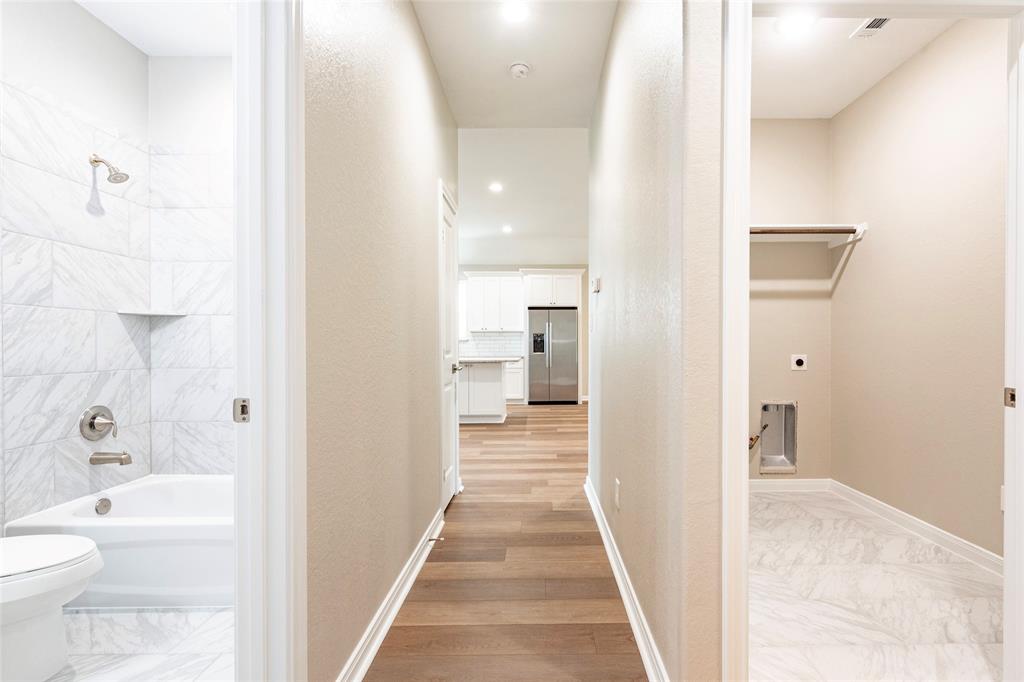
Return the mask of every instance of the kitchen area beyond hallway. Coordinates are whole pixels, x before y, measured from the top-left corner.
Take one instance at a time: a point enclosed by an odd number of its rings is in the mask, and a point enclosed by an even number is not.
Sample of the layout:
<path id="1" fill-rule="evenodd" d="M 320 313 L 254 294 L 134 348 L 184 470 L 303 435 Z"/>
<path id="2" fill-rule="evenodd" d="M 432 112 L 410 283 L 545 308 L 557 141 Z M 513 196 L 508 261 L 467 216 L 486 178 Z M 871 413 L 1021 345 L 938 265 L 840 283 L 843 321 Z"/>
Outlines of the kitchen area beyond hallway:
<path id="1" fill-rule="evenodd" d="M 366 680 L 424 680 L 565 679 L 644 680 L 647 676 L 595 521 L 582 487 L 587 473 L 588 405 L 511 405 L 504 424 L 465 424 L 460 427 L 460 461 L 464 491 L 453 500 L 445 514 L 444 541 L 436 542 L 366 676 Z"/>

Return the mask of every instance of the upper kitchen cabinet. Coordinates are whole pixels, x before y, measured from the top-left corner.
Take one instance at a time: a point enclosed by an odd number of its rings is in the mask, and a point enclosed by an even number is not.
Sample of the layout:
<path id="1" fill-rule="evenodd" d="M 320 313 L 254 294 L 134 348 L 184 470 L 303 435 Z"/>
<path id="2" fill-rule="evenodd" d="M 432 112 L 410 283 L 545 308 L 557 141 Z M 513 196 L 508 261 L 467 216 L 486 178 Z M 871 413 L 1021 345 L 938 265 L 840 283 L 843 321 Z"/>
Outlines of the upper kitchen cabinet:
<path id="1" fill-rule="evenodd" d="M 527 276 L 527 305 L 531 307 L 579 307 L 579 274 L 551 274 L 531 274 Z"/>
<path id="2" fill-rule="evenodd" d="M 466 313 L 469 332 L 522 332 L 524 328 L 524 310 L 522 278 L 518 275 L 481 275 L 467 273 Z"/>

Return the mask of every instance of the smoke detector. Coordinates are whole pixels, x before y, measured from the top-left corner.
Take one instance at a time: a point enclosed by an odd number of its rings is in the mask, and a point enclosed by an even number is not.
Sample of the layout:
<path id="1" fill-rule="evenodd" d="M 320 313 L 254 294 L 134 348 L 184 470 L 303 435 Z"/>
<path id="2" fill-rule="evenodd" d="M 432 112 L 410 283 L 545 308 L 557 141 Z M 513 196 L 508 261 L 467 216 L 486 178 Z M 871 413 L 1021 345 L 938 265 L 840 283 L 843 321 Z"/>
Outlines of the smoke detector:
<path id="1" fill-rule="evenodd" d="M 872 37 L 881 31 L 889 22 L 891 18 L 870 18 L 865 20 L 850 34 L 849 38 L 868 38 Z"/>
<path id="2" fill-rule="evenodd" d="M 513 79 L 524 79 L 531 73 L 531 66 L 526 63 L 518 62 L 510 65 L 509 68 L 509 72 Z"/>

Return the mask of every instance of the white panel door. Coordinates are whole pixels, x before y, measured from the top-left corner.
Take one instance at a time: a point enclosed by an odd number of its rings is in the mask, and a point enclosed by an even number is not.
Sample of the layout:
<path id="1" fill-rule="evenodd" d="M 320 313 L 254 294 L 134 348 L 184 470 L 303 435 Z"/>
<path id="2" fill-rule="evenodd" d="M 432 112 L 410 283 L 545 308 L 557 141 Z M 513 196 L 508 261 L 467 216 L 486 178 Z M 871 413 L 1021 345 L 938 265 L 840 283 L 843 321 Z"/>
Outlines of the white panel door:
<path id="1" fill-rule="evenodd" d="M 447 506 L 458 490 L 458 431 L 459 427 L 458 380 L 459 363 L 458 354 L 458 241 L 455 218 L 456 210 L 454 201 L 445 189 L 443 182 L 439 181 L 439 223 L 438 252 L 440 360 L 441 421 L 441 507 Z"/>
<path id="2" fill-rule="evenodd" d="M 553 297 L 553 277 L 549 275 L 531 275 L 527 277 L 527 305 L 543 307 L 552 305 Z"/>
<path id="3" fill-rule="evenodd" d="M 485 306 L 485 299 L 484 280 L 480 278 L 468 278 L 466 285 L 467 290 L 466 297 L 467 301 L 466 305 L 468 329 L 472 332 L 485 331 L 486 327 L 484 316 Z"/>
<path id="4" fill-rule="evenodd" d="M 575 275 L 555 275 L 553 278 L 553 300 L 552 305 L 563 307 L 576 307 L 579 305 L 578 294 L 578 284 L 579 278 Z"/>
<path id="5" fill-rule="evenodd" d="M 501 284 L 500 278 L 494 277 L 481 278 L 483 282 L 483 331 L 499 331 L 501 326 L 501 311 L 500 306 Z"/>
<path id="6" fill-rule="evenodd" d="M 523 283 L 521 277 L 503 277 L 500 283 L 500 330 L 505 331 L 524 331 L 524 316 Z"/>

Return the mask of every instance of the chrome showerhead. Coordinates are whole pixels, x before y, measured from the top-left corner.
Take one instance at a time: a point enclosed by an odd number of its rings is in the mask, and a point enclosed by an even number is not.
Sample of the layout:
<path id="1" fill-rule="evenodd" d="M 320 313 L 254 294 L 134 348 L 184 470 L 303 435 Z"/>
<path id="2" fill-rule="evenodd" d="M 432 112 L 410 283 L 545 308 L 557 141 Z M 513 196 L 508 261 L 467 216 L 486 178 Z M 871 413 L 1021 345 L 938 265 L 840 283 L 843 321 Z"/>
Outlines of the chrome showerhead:
<path id="1" fill-rule="evenodd" d="M 115 184 L 120 184 L 125 182 L 130 178 L 129 174 L 122 171 L 94 153 L 89 160 L 91 166 L 97 167 L 101 164 L 105 165 L 108 170 L 108 182 Z"/>

